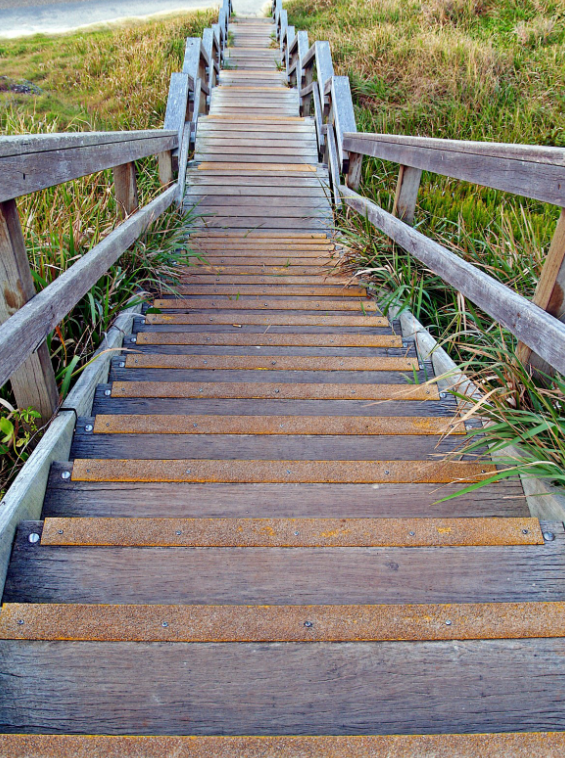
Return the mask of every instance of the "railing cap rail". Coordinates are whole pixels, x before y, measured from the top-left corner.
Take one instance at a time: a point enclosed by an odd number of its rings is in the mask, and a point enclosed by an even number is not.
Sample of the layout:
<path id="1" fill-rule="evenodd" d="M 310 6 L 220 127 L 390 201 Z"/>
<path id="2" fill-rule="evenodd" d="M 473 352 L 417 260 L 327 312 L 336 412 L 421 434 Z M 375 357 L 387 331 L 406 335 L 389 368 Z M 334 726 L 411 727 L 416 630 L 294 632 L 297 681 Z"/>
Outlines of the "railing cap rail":
<path id="1" fill-rule="evenodd" d="M 565 166 L 565 148 L 550 146 L 542 146 L 506 143 L 469 141 L 399 135 L 358 132 L 344 133 L 344 139 L 360 139 L 370 142 L 389 143 L 398 145 L 442 151 L 457 152 L 524 161 L 552 164 L 559 166 Z"/>
<path id="2" fill-rule="evenodd" d="M 174 137 L 177 132 L 163 129 L 152 129 L 150 130 L 65 133 L 35 134 L 0 137 L 0 158 L 27 154 L 106 145 L 118 143 L 126 143 L 146 139 L 154 139 L 160 137 Z"/>

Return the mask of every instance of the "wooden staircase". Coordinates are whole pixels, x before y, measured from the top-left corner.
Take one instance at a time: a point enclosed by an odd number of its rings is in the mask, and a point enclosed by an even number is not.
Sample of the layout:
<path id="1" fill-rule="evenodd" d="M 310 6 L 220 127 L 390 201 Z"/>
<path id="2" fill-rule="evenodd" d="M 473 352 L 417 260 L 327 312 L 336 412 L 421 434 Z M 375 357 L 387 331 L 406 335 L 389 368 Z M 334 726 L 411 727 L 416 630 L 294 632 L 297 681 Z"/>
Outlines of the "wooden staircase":
<path id="1" fill-rule="evenodd" d="M 530 516 L 519 480 L 510 479 L 443 503 L 436 501 L 493 472 L 493 464 L 443 456 L 458 449 L 465 434 L 453 398 L 438 392 L 430 362 L 421 363 L 412 342 L 382 315 L 365 289 L 338 274 L 341 251 L 332 240 L 327 168 L 318 163 L 313 119 L 299 117 L 297 97 L 286 86 L 266 18 L 233 22 L 233 41 L 207 116 L 199 120 L 195 159 L 188 165 L 186 202 L 199 217 L 188 242 L 197 262 L 183 272 L 179 295 L 156 297 L 152 311 L 137 319 L 123 354 L 113 360 L 109 383 L 98 387 L 90 418 L 78 417 L 70 462 L 53 464 L 41 522 L 22 522 L 15 542 L 0 618 L 0 756 L 198 756 L 232 758 L 562 756 L 565 696 L 565 535 L 562 523 L 541 523 Z"/>

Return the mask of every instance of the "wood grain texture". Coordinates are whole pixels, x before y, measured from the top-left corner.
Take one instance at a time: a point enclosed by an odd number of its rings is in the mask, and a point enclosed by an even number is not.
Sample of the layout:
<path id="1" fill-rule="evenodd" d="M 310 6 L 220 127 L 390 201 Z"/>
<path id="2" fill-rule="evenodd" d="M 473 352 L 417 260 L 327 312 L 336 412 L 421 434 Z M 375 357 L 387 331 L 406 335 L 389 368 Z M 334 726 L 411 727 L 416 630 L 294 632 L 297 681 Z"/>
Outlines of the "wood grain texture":
<path id="1" fill-rule="evenodd" d="M 364 134 L 345 134 L 344 139 L 344 149 L 357 153 L 380 158 L 424 170 L 558 205 L 565 206 L 565 151 L 561 148 L 549 148 L 514 145 L 502 145 L 411 137 Z"/>
<path id="2" fill-rule="evenodd" d="M 342 193 L 347 204 L 368 218 L 372 223 L 459 291 L 514 334 L 558 371 L 565 374 L 565 325 L 526 299 L 429 238 L 400 221 L 377 206 L 342 185 Z"/>
<path id="3" fill-rule="evenodd" d="M 457 411 L 455 404 L 447 399 L 389 401 L 376 403 L 367 403 L 364 399 L 356 400 L 349 399 L 335 400 L 324 399 L 318 400 L 269 399 L 175 398 L 144 398 L 136 397 L 124 398 L 111 396 L 111 385 L 102 384 L 98 386 L 94 400 L 93 414 L 105 414 L 152 413 L 169 414 L 255 415 L 257 414 L 295 416 L 322 415 L 326 417 L 341 416 L 362 416 L 366 418 L 404 416 L 424 416 L 428 418 L 439 416 L 449 418 L 453 417 Z M 92 417 L 86 417 L 85 424 L 92 423 Z"/>
<path id="4" fill-rule="evenodd" d="M 550 526 L 556 535 L 556 541 L 537 546 L 411 548 L 359 547 L 337 550 L 333 548 L 209 548 L 109 547 L 102 549 L 83 547 L 45 547 L 29 544 L 28 535 L 33 532 L 41 534 L 41 523 L 25 522 L 18 531 L 3 602 L 210 604 L 345 604 L 565 601 L 563 530 L 557 522 Z"/>
<path id="5" fill-rule="evenodd" d="M 400 441 L 395 434 L 385 434 L 376 439 L 369 435 L 346 435 L 334 434 L 306 435 L 256 434 L 249 422 L 249 429 L 243 432 L 229 434 L 216 432 L 195 435 L 171 434 L 75 434 L 70 457 L 84 459 L 89 457 L 109 460 L 133 458 L 147 460 L 207 459 L 211 458 L 229 460 L 234 458 L 260 460 L 280 460 L 286 457 L 296 460 L 319 460 L 346 461 L 354 459 L 370 462 L 374 460 L 376 452 L 385 459 L 404 461 L 432 459 L 434 455 L 445 454 L 458 449 L 462 442 L 457 436 L 449 438 L 440 443 L 439 436 L 414 434 L 408 435 Z"/>
<path id="6" fill-rule="evenodd" d="M 399 171 L 393 210 L 393 215 L 398 217 L 407 224 L 413 225 L 417 199 L 421 178 L 422 171 L 413 167 L 401 165 Z"/>
<path id="7" fill-rule="evenodd" d="M 49 149 L 34 150 L 34 141 L 27 136 L 17 152 L 14 146 L 14 153 L 0 157 L 0 170 L 4 179 L 0 190 L 0 201 L 8 200 L 108 168 L 173 149 L 178 146 L 179 140 L 169 125 L 165 131 L 155 130 L 127 133 L 128 139 L 113 138 L 113 133 L 103 133 L 97 139 L 95 135 L 89 139 L 75 135 L 52 135 L 58 139 L 48 140 L 49 135 L 43 136 Z M 19 139 L 7 137 L 3 140 Z"/>
<path id="8" fill-rule="evenodd" d="M 527 516 L 529 512 L 519 481 L 509 480 L 482 488 L 480 500 L 474 493 L 465 494 L 446 502 L 437 502 L 442 498 L 462 489 L 463 485 L 387 484 L 352 484 L 344 485 L 310 484 L 224 484 L 75 482 L 62 478 L 63 472 L 71 470 L 73 464 L 53 464 L 43 509 L 43 517 L 103 516 L 110 517 L 240 517 L 258 515 L 269 517 L 417 517 Z"/>
<path id="9" fill-rule="evenodd" d="M 135 162 L 129 162 L 114 168 L 113 173 L 116 201 L 121 218 L 125 218 L 138 210 L 139 206 Z"/>

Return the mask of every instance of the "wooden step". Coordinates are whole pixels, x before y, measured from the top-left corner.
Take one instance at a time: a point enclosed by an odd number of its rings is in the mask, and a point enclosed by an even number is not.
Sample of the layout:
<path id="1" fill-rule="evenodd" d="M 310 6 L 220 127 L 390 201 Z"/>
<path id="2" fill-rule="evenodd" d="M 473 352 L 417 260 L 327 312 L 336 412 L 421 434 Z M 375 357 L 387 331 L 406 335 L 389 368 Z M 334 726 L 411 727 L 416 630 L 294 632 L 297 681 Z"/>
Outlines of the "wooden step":
<path id="1" fill-rule="evenodd" d="M 310 326 L 369 328 L 390 326 L 388 319 L 382 316 L 359 316 L 346 314 L 340 315 L 325 315 L 287 314 L 275 312 L 271 314 L 259 315 L 243 313 L 234 313 L 224 310 L 212 314 L 180 313 L 175 314 L 151 313 L 146 314 L 146 324 L 185 325 L 206 325 L 211 324 L 235 326 L 240 325 L 259 325 L 263 326 L 278 325 L 303 327 Z"/>
<path id="2" fill-rule="evenodd" d="M 283 547 L 288 548 L 311 547 L 429 547 L 475 545 L 544 545 L 544 540 L 538 519 L 486 519 L 482 518 L 454 519 L 330 519 L 246 518 L 240 519 L 98 518 L 49 518 L 44 521 L 41 545 L 156 547 Z"/>
<path id="3" fill-rule="evenodd" d="M 214 460 L 196 459 L 174 460 L 111 460 L 94 459 L 76 459 L 73 464 L 72 481 L 120 481 L 143 482 L 159 481 L 204 482 L 302 482 L 351 483 L 418 482 L 425 483 L 478 482 L 496 473 L 496 469 L 491 463 L 473 463 L 462 461 L 449 461 L 391 460 L 387 461 L 345 460 L 328 461 L 318 460 Z"/>
<path id="4" fill-rule="evenodd" d="M 288 300 L 271 298 L 267 300 L 251 297 L 247 297 L 238 300 L 234 299 L 227 301 L 219 299 L 209 298 L 180 299 L 166 298 L 155 299 L 153 307 L 166 310 L 179 309 L 215 309 L 246 310 L 288 310 L 299 311 L 303 310 L 318 311 L 336 311 L 375 312 L 379 310 L 377 304 L 371 300 L 363 300 L 355 302 L 344 302 L 340 300 L 313 299 L 309 301 L 297 299 Z"/>
<path id="5" fill-rule="evenodd" d="M 427 460 L 457 454 L 462 442 L 460 438 L 452 435 L 442 438 L 438 435 L 426 434 L 410 434 L 401 439 L 396 434 L 382 434 L 377 441 L 373 435 L 356 435 L 254 434 L 250 431 L 237 434 L 222 433 L 192 435 L 173 433 L 134 433 L 94 434 L 79 427 L 72 442 L 71 453 L 72 458 L 119 460 L 130 459 L 156 460 L 213 459 L 269 460 L 286 459 L 305 461 L 317 460 L 356 461 L 374 461 L 376 444 L 381 459 L 393 459 L 397 461 Z M 476 460 L 473 456 L 465 456 L 463 460 Z"/>
<path id="6" fill-rule="evenodd" d="M 397 335 L 378 335 L 344 334 L 327 335 L 321 334 L 278 334 L 270 333 L 262 334 L 207 332 L 149 332 L 139 331 L 136 336 L 136 342 L 138 346 L 151 345 L 206 345 L 229 346 L 297 346 L 345 348 L 402 348 L 403 344 L 402 338 Z"/>
<path id="7" fill-rule="evenodd" d="M 280 371 L 410 371 L 419 369 L 419 362 L 417 358 L 390 357 L 334 357 L 304 356 L 212 355 L 176 355 L 147 353 L 139 355 L 127 355 L 125 359 L 125 368 L 140 369 L 145 368 L 160 369 L 229 370 L 234 369 Z"/>
<path id="8" fill-rule="evenodd" d="M 331 416 L 249 416 L 177 415 L 173 417 L 166 415 L 113 414 L 97 416 L 93 427 L 93 434 L 241 434 L 258 435 L 417 435 L 465 434 L 464 426 L 457 423 L 457 419 L 437 417 L 395 417 Z"/>
<path id="9" fill-rule="evenodd" d="M 302 287 L 298 285 L 286 287 L 276 283 L 259 286 L 239 284 L 227 285 L 205 285 L 191 284 L 178 286 L 177 291 L 179 295 L 208 296 L 230 296 L 228 297 L 254 295 L 266 297 L 315 297 L 353 297 L 358 298 L 366 296 L 366 292 L 363 288 L 351 287 L 322 285 L 311 287 Z"/>
<path id="10" fill-rule="evenodd" d="M 537 545 L 409 547 L 194 547 L 48 546 L 30 540 L 31 535 L 42 535 L 42 522 L 22 522 L 17 533 L 5 589 L 4 602 L 33 603 L 168 604 L 245 605 L 373 605 L 377 604 L 565 602 L 565 567 L 563 526 L 558 523 L 542 522 L 543 534 L 553 533 L 553 540 Z"/>
<path id="11" fill-rule="evenodd" d="M 172 605 L 23 604 L 17 603 L 3 604 L 0 616 L 0 639 L 45 640 L 218 643 L 243 642 L 361 642 L 552 638 L 565 636 L 565 602 L 495 603 L 457 604 L 308 606 Z"/>
<path id="12" fill-rule="evenodd" d="M 271 398 L 280 400 L 284 399 L 347 400 L 351 399 L 364 400 L 439 400 L 439 393 L 435 384 L 425 385 L 379 384 L 331 384 L 248 382 L 183 382 L 163 381 L 159 382 L 141 381 L 115 381 L 109 394 L 113 397 L 150 397 L 205 398 Z"/>
<path id="13" fill-rule="evenodd" d="M 439 490 L 426 484 L 387 483 L 383 484 L 238 484 L 220 483 L 212 484 L 156 482 L 133 486 L 129 483 L 85 482 L 71 482 L 72 463 L 55 463 L 51 468 L 43 513 L 44 517 L 210 517 L 246 517 L 261 515 L 268 517 L 333 517 L 338 518 L 391 517 L 420 518 L 433 514 L 437 517 L 522 517 L 529 515 L 519 478 L 511 478 L 481 488 L 479 499 L 476 492 L 460 494 L 454 499 L 446 501 L 440 500 L 461 491 L 467 485 L 461 484 L 442 485 Z"/>
<path id="14" fill-rule="evenodd" d="M 61 755 L 95 758 L 123 758 L 129 754 L 152 758 L 284 758 L 341 758 L 346 755 L 350 758 L 433 758 L 441 756 L 456 756 L 460 758 L 475 758 L 489 755 L 498 758 L 561 758 L 565 750 L 565 732 L 519 732 L 515 733 L 449 734 L 372 736 L 273 736 L 239 737 L 211 736 L 79 736 L 46 734 L 20 735 L 0 735 L 0 751 L 12 758 L 55 758 Z"/>
<path id="15" fill-rule="evenodd" d="M 180 272 L 180 280 L 185 287 L 191 287 L 212 284 L 224 285 L 234 288 L 244 285 L 297 285 L 299 290 L 301 286 L 308 285 L 331 286 L 337 288 L 338 286 L 347 287 L 351 286 L 351 280 L 344 277 L 318 275 L 320 276 L 287 276 L 274 274 L 266 275 L 256 275 L 236 274 L 228 275 L 222 272 L 215 274 L 210 273 L 205 267 L 197 266 L 197 271 L 192 265 Z"/>

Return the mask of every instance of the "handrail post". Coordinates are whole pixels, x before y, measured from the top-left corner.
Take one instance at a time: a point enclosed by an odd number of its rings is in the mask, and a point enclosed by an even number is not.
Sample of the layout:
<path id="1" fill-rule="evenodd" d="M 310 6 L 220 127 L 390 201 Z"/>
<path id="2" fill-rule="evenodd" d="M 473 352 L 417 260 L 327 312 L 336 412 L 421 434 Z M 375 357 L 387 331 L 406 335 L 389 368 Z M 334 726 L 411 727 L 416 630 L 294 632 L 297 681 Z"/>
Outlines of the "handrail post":
<path id="1" fill-rule="evenodd" d="M 118 208 L 118 213 L 121 218 L 125 218 L 138 210 L 139 206 L 136 171 L 135 162 L 130 162 L 114 167 L 113 174 L 115 192 L 115 197 Z"/>
<path id="2" fill-rule="evenodd" d="M 392 214 L 396 216 L 409 225 L 413 224 L 418 193 L 422 174 L 422 170 L 412 167 L 404 165 L 400 165 L 395 197 Z"/>
<path id="3" fill-rule="evenodd" d="M 356 190 L 359 188 L 362 176 L 362 171 L 363 155 L 349 151 L 349 160 L 348 171 L 346 177 L 346 186 L 351 189 Z"/>
<path id="4" fill-rule="evenodd" d="M 303 68 L 303 83 L 302 88 L 305 88 L 314 82 L 314 59 L 312 59 L 307 63 L 309 64 Z M 300 95 L 300 116 L 310 116 L 311 108 L 312 94 L 310 93 L 304 96 Z"/>
<path id="5" fill-rule="evenodd" d="M 532 302 L 561 321 L 565 323 L 565 208 L 562 208 L 547 256 L 542 269 Z M 517 348 L 517 355 L 520 361 L 525 364 L 529 363 L 534 370 L 549 374 L 554 373 L 552 368 L 539 356 L 523 343 L 519 342 Z"/>
<path id="6" fill-rule="evenodd" d="M 36 294 L 16 203 L 13 199 L 0 203 L 0 279 L 3 284 L 0 300 L 0 324 L 4 322 Z M 10 381 L 18 407 L 23 408 L 32 407 L 41 413 L 42 422 L 46 423 L 52 416 L 58 404 L 58 392 L 54 371 L 48 351 L 47 345 L 44 341 L 11 376 Z"/>
<path id="7" fill-rule="evenodd" d="M 169 150 L 158 154 L 158 167 L 159 181 L 161 186 L 166 186 L 172 183 L 174 178 L 173 174 L 172 151 Z"/>

